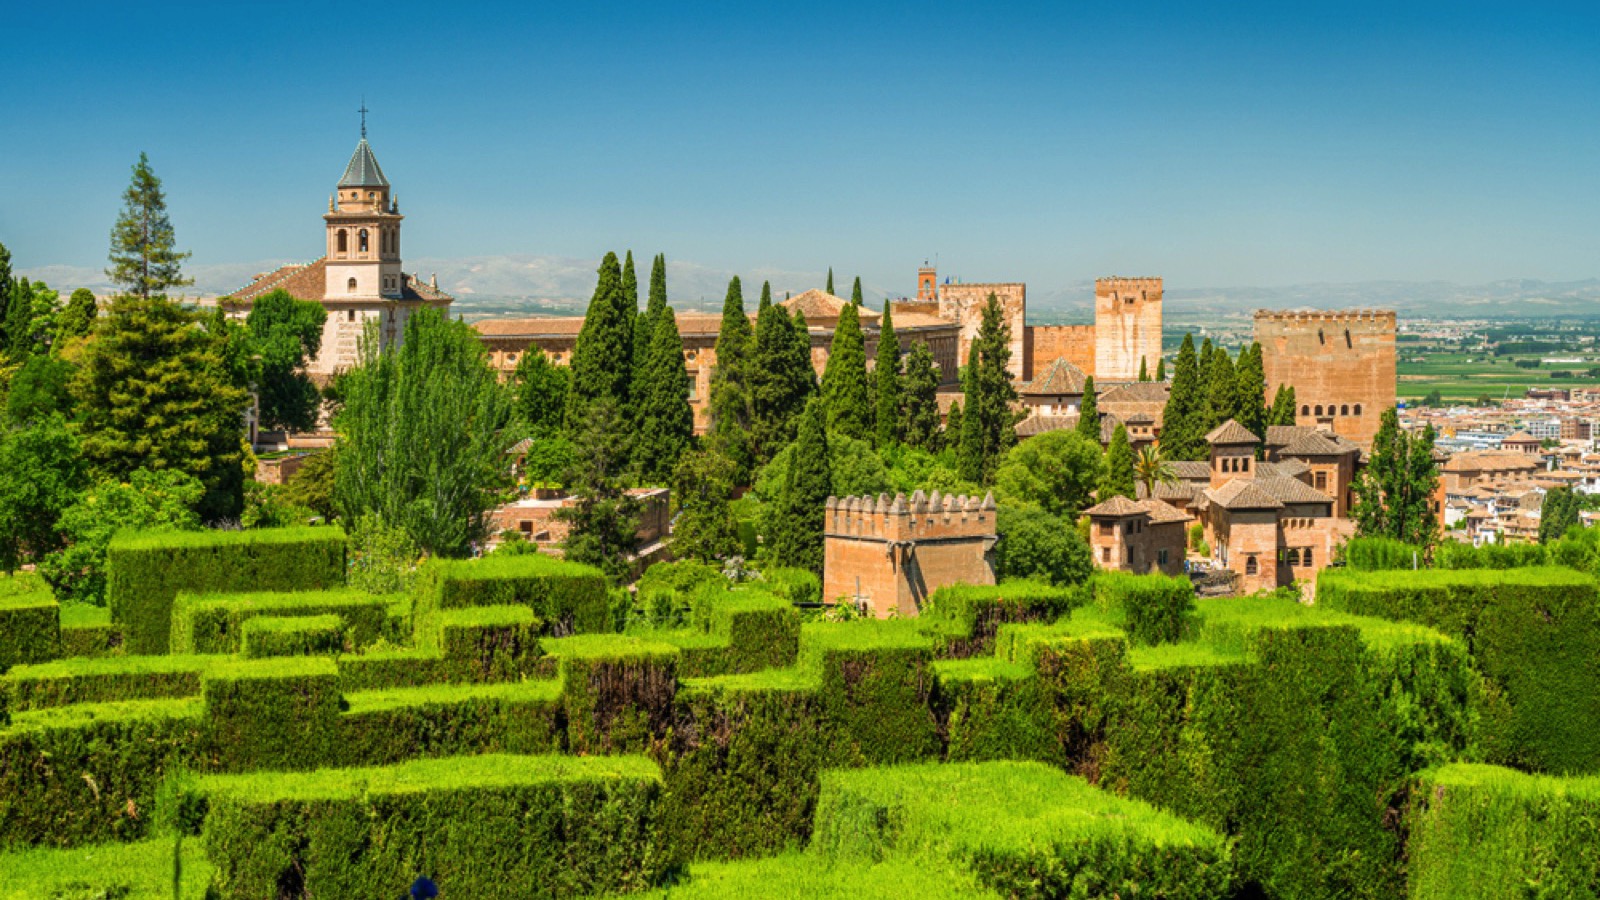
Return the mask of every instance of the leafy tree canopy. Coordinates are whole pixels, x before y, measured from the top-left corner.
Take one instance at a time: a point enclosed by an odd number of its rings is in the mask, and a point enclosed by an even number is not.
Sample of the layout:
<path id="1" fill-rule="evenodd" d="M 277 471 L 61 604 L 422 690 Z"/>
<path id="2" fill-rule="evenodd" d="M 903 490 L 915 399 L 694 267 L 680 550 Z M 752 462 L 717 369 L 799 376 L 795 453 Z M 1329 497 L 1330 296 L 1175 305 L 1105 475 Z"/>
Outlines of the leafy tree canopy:
<path id="1" fill-rule="evenodd" d="M 1073 518 L 1091 502 L 1091 494 L 1100 482 L 1105 464 L 1098 441 L 1091 441 L 1074 431 L 1052 431 L 1024 440 L 1008 451 L 996 474 L 995 486 L 1002 503 L 1032 503 L 1052 515 Z"/>

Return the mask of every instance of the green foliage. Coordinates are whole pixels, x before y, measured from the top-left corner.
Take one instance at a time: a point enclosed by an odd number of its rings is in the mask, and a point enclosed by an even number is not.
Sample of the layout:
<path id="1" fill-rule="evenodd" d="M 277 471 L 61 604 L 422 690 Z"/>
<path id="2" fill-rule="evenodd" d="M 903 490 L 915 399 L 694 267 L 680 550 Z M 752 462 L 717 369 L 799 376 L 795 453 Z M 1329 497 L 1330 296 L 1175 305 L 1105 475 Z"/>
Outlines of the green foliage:
<path id="1" fill-rule="evenodd" d="M 275 770 L 286 772 L 319 768 L 338 757 L 339 676 L 333 660 L 321 657 L 287 657 L 283 658 L 224 663 L 209 667 L 203 678 L 207 740 L 218 754 L 218 766 L 227 771 Z"/>
<path id="2" fill-rule="evenodd" d="M 830 449 L 824 422 L 823 402 L 814 396 L 808 402 L 791 455 L 781 490 L 772 504 L 763 531 L 765 540 L 763 556 L 777 564 L 803 568 L 820 573 L 823 561 L 823 538 L 826 498 L 833 494 L 833 477 L 830 464 Z"/>
<path id="3" fill-rule="evenodd" d="M 1074 431 L 1052 431 L 1024 440 L 1008 451 L 995 473 L 995 487 L 1002 503 L 1031 503 L 1039 506 L 1052 515 L 1071 519 L 1090 503 L 1091 494 L 1101 479 L 1105 463 L 1097 439 L 1091 440 Z"/>
<path id="4" fill-rule="evenodd" d="M 512 377 L 512 399 L 511 418 L 518 433 L 540 440 L 549 440 L 558 434 L 562 426 L 569 389 L 571 372 L 568 367 L 555 365 L 541 349 L 529 346 L 519 359 Z"/>
<path id="5" fill-rule="evenodd" d="M 583 635 L 544 642 L 548 652 L 558 658 L 567 728 L 568 748 L 577 755 L 636 752 L 646 749 L 673 718 L 673 701 L 677 686 L 678 648 L 668 643 L 618 635 Z"/>
<path id="6" fill-rule="evenodd" d="M 923 859 L 899 858 L 877 863 L 826 860 L 813 853 L 796 851 L 777 856 L 727 863 L 695 862 L 690 865 L 688 878 L 658 892 L 640 895 L 640 900 L 743 900 L 753 895 L 778 900 L 898 900 L 907 896 L 932 900 L 992 900 L 994 894 L 979 887 L 971 874 L 954 868 L 940 868 Z"/>
<path id="7" fill-rule="evenodd" d="M 1426 624 L 1460 639 L 1500 705 L 1485 722 L 1488 761 L 1558 773 L 1600 771 L 1600 675 L 1587 648 L 1600 642 L 1600 593 L 1590 577 L 1567 569 L 1551 567 L 1503 570 L 1324 572 L 1318 582 L 1318 604 L 1358 614 Z"/>
<path id="8" fill-rule="evenodd" d="M 1163 416 L 1161 441 L 1164 453 L 1172 460 L 1196 460 L 1205 458 L 1208 449 L 1204 441 L 1206 414 L 1206 400 L 1199 363 L 1191 334 L 1186 334 L 1176 358 L 1174 375 Z"/>
<path id="9" fill-rule="evenodd" d="M 710 431 L 708 437 L 708 448 L 725 456 L 736 465 L 740 483 L 749 477 L 755 459 L 750 436 L 752 425 L 751 371 L 753 353 L 751 327 L 744 308 L 740 281 L 736 275 L 729 282 L 715 349 L 716 368 L 713 372 L 710 391 Z"/>
<path id="10" fill-rule="evenodd" d="M 105 272 L 109 279 L 128 293 L 147 300 L 171 287 L 191 285 L 193 280 L 182 275 L 181 264 L 190 257 L 189 253 L 176 251 L 175 233 L 168 216 L 160 179 L 154 175 L 145 153 L 141 152 L 138 162 L 134 165 L 131 182 L 123 196 L 124 206 L 111 232 L 110 266 Z"/>
<path id="11" fill-rule="evenodd" d="M 941 418 L 937 398 L 940 375 L 926 341 L 916 340 L 905 360 L 902 403 L 902 438 L 908 446 L 931 452 L 942 450 Z"/>
<path id="12" fill-rule="evenodd" d="M 1552 545 L 1525 543 L 1473 545 L 1457 541 L 1441 541 L 1433 550 L 1433 563 L 1436 568 L 1448 570 L 1461 569 L 1515 569 L 1559 563 L 1590 571 L 1579 559 L 1570 559 L 1564 551 L 1574 543 L 1564 539 Z"/>
<path id="13" fill-rule="evenodd" d="M 407 317 L 403 343 L 382 347 L 372 332 L 362 344 L 360 364 L 343 378 L 344 405 L 333 422 L 337 431 L 335 498 L 346 519 L 353 522 L 365 514 L 373 514 L 387 527 L 402 527 L 420 548 L 438 555 L 462 556 L 487 535 L 488 515 L 506 475 L 510 402 L 475 332 L 467 323 L 446 319 L 438 310 L 423 308 Z"/>
<path id="14" fill-rule="evenodd" d="M 200 528 L 200 520 L 193 510 L 205 492 L 202 484 L 191 476 L 171 469 L 157 472 L 136 469 L 126 482 L 106 481 L 95 486 L 62 513 L 56 527 L 66 546 L 44 558 L 38 569 L 60 599 L 103 606 L 107 601 L 107 550 L 115 534 L 123 530 L 155 530 L 192 531 Z"/>
<path id="15" fill-rule="evenodd" d="M 56 526 L 65 511 L 77 501 L 85 487 L 87 476 L 75 435 L 59 416 L 51 416 L 25 428 L 7 432 L 0 429 L 0 569 L 10 573 L 23 563 L 39 563 L 46 555 L 61 549 L 62 540 Z"/>
<path id="16" fill-rule="evenodd" d="M 56 342 L 61 343 L 74 339 L 87 337 L 93 329 L 98 312 L 97 300 L 93 292 L 86 288 L 79 288 L 73 291 L 65 308 L 58 314 L 56 322 L 57 329 Z"/>
<path id="17" fill-rule="evenodd" d="M 56 601 L 48 590 L 41 588 L 30 592 L 0 595 L 0 673 L 12 666 L 41 662 L 55 658 L 60 652 L 59 611 Z M 0 697 L 0 723 L 3 723 L 5 704 Z"/>
<path id="18" fill-rule="evenodd" d="M 828 430 L 859 440 L 870 440 L 874 432 L 873 423 L 874 409 L 870 399 L 864 340 L 859 319 L 859 308 L 852 303 L 840 311 L 821 385 L 821 394 L 826 409 Z"/>
<path id="19" fill-rule="evenodd" d="M 1267 425 L 1290 426 L 1295 425 L 1296 417 L 1296 407 L 1295 390 L 1292 385 L 1280 384 L 1276 389 Z"/>
<path id="20" fill-rule="evenodd" d="M 303 370 L 307 360 L 315 357 L 320 348 L 327 311 L 320 303 L 298 300 L 280 288 L 252 301 L 246 324 L 252 347 L 258 357 L 259 375 L 257 386 L 260 403 L 260 423 L 262 428 L 308 431 L 315 427 L 321 399 L 319 390 Z"/>
<path id="21" fill-rule="evenodd" d="M 131 656 L 87 659 L 64 659 L 13 668 L 0 683 L 0 692 L 8 693 L 13 711 L 30 711 L 71 705 L 169 698 L 198 697 L 201 692 L 201 675 L 214 658 L 191 656 Z"/>
<path id="22" fill-rule="evenodd" d="M 1087 580 L 1093 569 L 1092 555 L 1086 540 L 1071 523 L 1031 505 L 1011 505 L 1000 508 L 996 517 L 998 540 L 995 550 L 996 575 L 1003 579 L 1038 579 L 1057 586 L 1075 585 Z"/>
<path id="23" fill-rule="evenodd" d="M 1418 547 L 1392 538 L 1377 536 L 1353 538 L 1344 545 L 1339 555 L 1342 560 L 1351 570 L 1366 571 L 1410 569 L 1423 563 L 1426 558 L 1426 548 Z"/>
<path id="24" fill-rule="evenodd" d="M 241 421 L 250 399 L 239 374 L 229 364 L 228 338 L 207 318 L 165 298 L 118 297 L 88 344 L 73 390 L 78 402 L 83 453 L 97 478 L 123 480 L 139 469 L 181 472 L 196 476 L 206 488 L 195 509 L 205 521 L 217 521 L 239 516 L 246 456 Z"/>
<path id="25" fill-rule="evenodd" d="M 107 554 L 107 592 L 113 620 L 124 628 L 128 648 L 133 653 L 160 654 L 169 652 L 173 602 L 179 590 L 198 592 L 322 589 L 342 585 L 345 578 L 345 535 L 338 527 L 269 529 L 237 532 L 141 532 L 120 534 L 110 542 Z"/>
<path id="26" fill-rule="evenodd" d="M 1166 382 L 1166 364 L 1164 358 L 1158 358 L 1156 372 L 1154 378 L 1156 382 Z"/>
<path id="27" fill-rule="evenodd" d="M 615 439 L 620 414 L 616 406 L 608 402 L 596 402 L 586 406 L 586 418 L 579 426 L 574 438 L 574 462 L 565 479 L 574 501 L 556 512 L 558 518 L 570 524 L 563 548 L 566 557 L 574 562 L 599 567 L 612 580 L 622 580 L 631 571 L 634 555 L 638 549 L 639 502 L 624 490 L 622 480 L 627 463 L 622 443 Z"/>
<path id="28" fill-rule="evenodd" d="M 12 378 L 6 399 L 4 419 L 14 426 L 21 426 L 42 421 L 56 414 L 68 419 L 73 414 L 71 384 L 77 369 L 72 363 L 53 355 L 33 355 L 28 358 Z"/>
<path id="29" fill-rule="evenodd" d="M 1083 438 L 1099 447 L 1101 436 L 1101 425 L 1098 410 L 1097 390 L 1093 376 L 1089 375 L 1085 379 L 1082 398 L 1080 402 L 1078 419 L 1074 427 L 1075 432 Z"/>
<path id="30" fill-rule="evenodd" d="M 1118 423 L 1106 453 L 1103 474 L 1097 489 L 1097 497 L 1101 502 L 1117 495 L 1136 500 L 1135 458 L 1125 427 Z"/>
<path id="31" fill-rule="evenodd" d="M 886 492 L 896 487 L 882 454 L 874 450 L 868 441 L 854 439 L 836 432 L 828 432 L 826 439 L 830 492 L 838 497 Z M 754 492 L 766 504 L 776 503 L 782 494 L 796 455 L 795 445 L 791 444 L 780 452 L 756 474 Z"/>
<path id="32" fill-rule="evenodd" d="M 648 353 L 660 319 L 669 309 L 666 284 L 666 266 L 664 254 L 658 254 L 653 261 L 646 307 L 638 312 L 635 319 L 632 346 L 632 382 L 629 393 L 634 396 L 642 396 L 644 391 L 643 376 L 647 363 Z"/>
<path id="33" fill-rule="evenodd" d="M 1120 611 L 1122 624 L 1132 642 L 1144 645 L 1176 643 L 1192 632 L 1195 624 L 1195 592 L 1192 583 L 1185 577 L 1159 575 L 1136 575 L 1120 572 L 1102 572 L 1096 574 L 1092 583 L 1096 603 L 1102 607 Z"/>
<path id="34" fill-rule="evenodd" d="M 10 885 L 26 893 L 1 893 L 7 900 L 116 898 L 120 900 L 175 900 L 179 898 L 203 898 L 213 872 L 198 843 L 184 843 L 176 853 L 170 837 L 125 844 L 109 844 L 67 848 L 43 848 L 0 856 L 0 885 Z M 174 891 L 175 876 L 178 881 L 178 891 Z"/>
<path id="35" fill-rule="evenodd" d="M 1434 495 L 1438 480 L 1438 464 L 1434 457 L 1434 433 L 1430 425 L 1420 434 L 1401 431 L 1394 406 L 1383 411 L 1365 470 L 1355 484 L 1355 502 L 1352 512 L 1360 536 L 1385 536 L 1421 546 L 1430 546 L 1437 537 L 1437 520 L 1434 508 Z"/>
<path id="36" fill-rule="evenodd" d="M 396 598 L 347 589 L 270 592 L 194 594 L 182 593 L 175 599 L 172 610 L 171 648 L 174 654 L 235 654 L 241 651 L 244 625 L 257 618 L 280 620 L 308 617 L 336 616 L 347 631 L 352 650 L 372 644 L 385 635 L 389 606 Z"/>
<path id="37" fill-rule="evenodd" d="M 751 438 L 755 462 L 763 465 L 793 440 L 807 399 L 815 389 L 815 372 L 810 359 L 809 336 L 802 331 L 797 333 L 797 324 L 782 306 L 769 303 L 758 312 L 751 367 L 748 371 L 751 402 Z"/>
<path id="38" fill-rule="evenodd" d="M 1241 405 L 1238 379 L 1233 364 L 1224 348 L 1218 346 L 1209 354 L 1209 364 L 1202 365 L 1202 375 L 1205 386 L 1205 407 L 1203 431 L 1207 432 L 1233 417 Z"/>
<path id="39" fill-rule="evenodd" d="M 902 402 L 900 349 L 893 326 L 891 304 L 885 303 L 880 323 L 873 380 L 876 412 L 875 444 L 880 447 L 892 446 L 900 440 L 902 423 L 900 410 Z"/>
<path id="40" fill-rule="evenodd" d="M 1542 499 L 1539 532 L 1539 543 L 1547 544 L 1562 537 L 1571 529 L 1580 526 L 1581 501 L 1570 487 L 1559 487 L 1548 490 Z"/>
<path id="41" fill-rule="evenodd" d="M 1269 423 L 1269 414 L 1266 404 L 1266 386 L 1262 348 L 1257 341 L 1241 349 L 1235 369 L 1235 405 L 1231 416 L 1255 435 L 1264 436 L 1266 427 Z"/>
<path id="42" fill-rule="evenodd" d="M 956 658 L 971 657 L 991 652 L 999 629 L 1004 623 L 1053 622 L 1084 602 L 1085 592 L 1074 586 L 1054 586 L 1043 581 L 1009 580 L 996 585 L 951 584 L 938 588 L 928 598 L 921 611 L 924 630 L 942 637 L 941 655 Z"/>
<path id="43" fill-rule="evenodd" d="M 659 312 L 642 376 L 642 392 L 633 397 L 636 407 L 636 426 L 634 434 L 633 464 L 643 480 L 649 483 L 667 483 L 679 460 L 694 442 L 694 413 L 689 404 L 689 378 L 674 312 L 669 308 Z"/>
<path id="44" fill-rule="evenodd" d="M 1044 764 L 1025 762 L 923 764 L 863 772 L 833 771 L 824 774 L 813 847 L 829 857 L 877 859 L 902 854 L 951 858 L 1000 895 L 1015 897 L 1092 897 L 1116 895 L 1208 899 L 1224 895 L 1230 883 L 1229 847 L 1221 834 L 1138 801 L 1117 797 Z"/>
<path id="45" fill-rule="evenodd" d="M 346 640 L 343 620 L 334 614 L 284 618 L 260 617 L 247 620 L 241 628 L 241 654 L 246 658 L 262 658 L 327 655 L 338 654 L 346 649 Z"/>
<path id="46" fill-rule="evenodd" d="M 545 633 L 556 637 L 607 631 L 609 623 L 605 579 L 598 569 L 569 561 L 553 559 L 540 553 L 466 561 L 433 560 L 425 569 L 418 606 L 419 612 L 490 606 L 522 606 L 531 608 L 544 625 Z"/>
<path id="47" fill-rule="evenodd" d="M 280 499 L 288 505 L 306 509 L 330 522 L 337 516 L 335 501 L 335 489 L 336 467 L 334 450 L 326 450 L 309 455 L 285 481 L 280 492 Z"/>
<path id="48" fill-rule="evenodd" d="M 978 333 L 970 346 L 968 363 L 963 375 L 964 411 L 961 426 L 958 457 L 960 474 L 964 480 L 987 485 L 991 484 L 1002 457 L 1016 443 L 1015 426 L 1017 415 L 1013 408 L 1018 398 L 1009 369 L 1011 333 L 997 298 L 991 294 L 984 309 Z"/>
<path id="49" fill-rule="evenodd" d="M 1455 763 L 1418 774 L 1405 820 L 1409 838 L 1408 897 L 1414 900 L 1487 900 L 1506 897 L 1592 897 L 1600 874 L 1600 778 L 1557 778 L 1536 776 L 1490 766 Z"/>
<path id="50" fill-rule="evenodd" d="M 716 452 L 692 451 L 682 457 L 674 473 L 672 494 L 678 505 L 678 516 L 673 526 L 672 549 L 677 557 L 707 561 L 723 560 L 743 552 L 732 504 L 734 489 L 735 467 L 731 460 Z"/>
<path id="51" fill-rule="evenodd" d="M 860 277 L 856 276 L 853 283 L 851 299 L 852 305 L 859 307 L 863 304 L 863 295 L 861 285 Z"/>
<path id="52" fill-rule="evenodd" d="M 761 574 L 761 579 L 772 593 L 793 604 L 812 603 L 823 603 L 821 580 L 814 571 L 803 568 L 777 566 L 766 568 Z"/>
<path id="53" fill-rule="evenodd" d="M 571 357 L 571 384 L 567 396 L 565 422 L 568 429 L 582 429 L 590 424 L 593 406 L 603 406 L 614 410 L 617 416 L 611 439 L 620 441 L 624 436 L 627 411 L 631 409 L 629 392 L 632 375 L 633 333 L 638 310 L 636 296 L 630 301 L 622 283 L 622 275 L 616 255 L 608 251 L 599 268 L 597 286 L 591 300 Z"/>

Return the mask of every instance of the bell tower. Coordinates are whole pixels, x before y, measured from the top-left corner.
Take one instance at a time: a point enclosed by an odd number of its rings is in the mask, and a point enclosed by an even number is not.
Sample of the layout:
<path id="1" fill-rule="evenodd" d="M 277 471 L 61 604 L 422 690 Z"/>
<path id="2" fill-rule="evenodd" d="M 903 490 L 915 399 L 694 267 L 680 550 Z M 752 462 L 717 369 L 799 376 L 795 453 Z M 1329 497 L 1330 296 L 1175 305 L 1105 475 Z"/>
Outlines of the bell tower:
<path id="1" fill-rule="evenodd" d="M 401 216 L 390 186 L 376 160 L 366 136 L 365 109 L 363 105 L 360 140 L 330 201 L 326 221 L 326 301 L 374 301 L 400 299 L 403 291 L 400 250 Z"/>

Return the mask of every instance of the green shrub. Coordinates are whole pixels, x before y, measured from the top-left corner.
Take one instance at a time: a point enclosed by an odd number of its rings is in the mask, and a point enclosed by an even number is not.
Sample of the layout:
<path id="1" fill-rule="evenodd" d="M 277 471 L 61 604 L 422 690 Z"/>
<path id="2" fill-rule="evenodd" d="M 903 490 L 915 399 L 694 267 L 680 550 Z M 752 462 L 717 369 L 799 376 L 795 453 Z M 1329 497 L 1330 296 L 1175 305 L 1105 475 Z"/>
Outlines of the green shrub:
<path id="1" fill-rule="evenodd" d="M 940 656 L 961 658 L 988 653 L 992 648 L 995 635 L 1002 624 L 1038 621 L 1053 621 L 1085 602 L 1086 593 L 1079 587 L 1057 587 L 1038 581 L 1015 580 L 987 586 L 958 584 L 939 588 L 930 595 L 922 611 L 925 629 L 941 637 Z"/>
<path id="2" fill-rule="evenodd" d="M 824 772 L 812 846 L 826 858 L 875 860 L 900 855 L 948 856 L 1000 895 L 1019 898 L 1141 896 L 1211 900 L 1226 894 L 1230 884 L 1229 845 L 1219 833 L 1143 804 L 1101 791 L 1084 781 L 1037 762 L 993 762 L 920 765 L 857 771 Z"/>
<path id="3" fill-rule="evenodd" d="M 678 670 L 680 677 L 701 677 L 748 673 L 792 666 L 797 659 L 801 629 L 800 614 L 790 602 L 758 590 L 707 587 L 702 589 L 693 612 L 694 628 L 655 634 L 654 639 L 677 646 L 681 651 Z"/>
<path id="4" fill-rule="evenodd" d="M 1435 568 L 1449 570 L 1472 569 L 1512 569 L 1534 567 L 1546 565 L 1548 553 L 1546 545 L 1529 543 L 1473 545 L 1456 541 L 1444 541 L 1437 546 L 1434 553 Z"/>
<path id="5" fill-rule="evenodd" d="M 1195 593 L 1192 583 L 1185 577 L 1169 576 L 1157 574 L 1140 575 L 1118 572 L 1102 572 L 1095 575 L 1091 583 L 1097 605 L 1109 611 L 1120 612 L 1120 622 L 1134 643 L 1148 645 L 1178 642 L 1194 625 Z"/>
<path id="6" fill-rule="evenodd" d="M 1561 567 L 1503 570 L 1414 571 L 1373 573 L 1325 571 L 1318 583 L 1318 604 L 1359 614 L 1422 623 L 1459 638 L 1486 680 L 1492 715 L 1484 725 L 1488 761 L 1555 773 L 1600 772 L 1600 668 L 1592 648 L 1600 645 L 1600 593 L 1590 577 Z"/>
<path id="7" fill-rule="evenodd" d="M 493 681 L 511 679 L 535 673 L 541 651 L 538 636 L 542 623 L 527 606 L 485 606 L 442 611 L 436 618 L 440 631 L 439 646 L 445 659 L 454 663 L 453 672 L 459 676 L 464 671 L 469 672 L 466 681 Z"/>
<path id="8" fill-rule="evenodd" d="M 232 654 L 239 653 L 245 623 L 257 617 L 285 618 L 336 615 L 345 623 L 352 648 L 365 647 L 386 636 L 392 636 L 391 609 L 399 598 L 345 589 L 335 590 L 205 594 L 180 593 L 174 601 L 170 642 L 173 653 L 203 653 Z"/>
<path id="9" fill-rule="evenodd" d="M 1030 666 L 990 657 L 935 661 L 932 667 L 937 679 L 932 701 L 946 736 L 946 756 L 953 763 L 1008 759 L 1045 761 L 1064 766 L 1066 760 L 1056 736 L 1054 710 L 1044 684 Z"/>
<path id="10" fill-rule="evenodd" d="M 0 842 L 9 846 L 40 845 L 66 846 L 115 840 L 137 840 L 150 833 L 154 801 L 163 778 L 171 772 L 198 764 L 203 723 L 201 702 L 194 698 L 75 705 L 16 714 L 10 727 L 0 733 Z"/>
<path id="11" fill-rule="evenodd" d="M 916 620 L 868 621 L 806 624 L 802 629 L 801 667 L 818 674 L 824 713 L 838 730 L 832 756 L 837 765 L 887 764 L 936 758 L 942 750 L 937 731 L 937 722 L 928 701 L 933 682 L 928 667 L 933 658 L 932 641 L 918 630 Z"/>
<path id="12" fill-rule="evenodd" d="M 346 649 L 345 621 L 336 615 L 326 614 L 315 616 L 276 617 L 256 617 L 245 621 L 241 629 L 242 656 L 253 659 L 293 656 L 334 655 Z"/>
<path id="13" fill-rule="evenodd" d="M 611 630 L 605 578 L 598 569 L 536 554 L 467 560 L 433 560 L 424 570 L 418 613 L 423 614 L 436 610 L 480 606 L 520 605 L 530 607 L 543 623 L 545 634 L 558 637 L 574 634 L 600 633 Z"/>
<path id="14" fill-rule="evenodd" d="M 894 859 L 876 863 L 827 860 L 814 853 L 792 852 L 778 856 L 730 863 L 698 862 L 691 864 L 688 878 L 660 891 L 637 895 L 637 900 L 743 900 L 756 896 L 768 900 L 901 900 L 910 896 L 922 900 L 993 900 L 995 893 L 981 888 L 971 874 L 950 865 L 934 865 L 926 859 Z"/>
<path id="15" fill-rule="evenodd" d="M 108 595 L 113 621 L 123 628 L 129 653 L 156 654 L 169 652 L 173 601 L 178 593 L 309 590 L 335 588 L 345 583 L 345 536 L 337 527 L 221 531 L 134 533 L 116 536 L 108 550 Z"/>
<path id="16" fill-rule="evenodd" d="M 76 658 L 14 668 L 0 682 L 0 686 L 10 697 L 10 707 L 14 712 L 75 704 L 199 696 L 201 692 L 201 675 L 210 658 L 187 656 Z"/>
<path id="17" fill-rule="evenodd" d="M 81 603 L 69 603 L 61 607 L 60 618 L 62 658 L 106 656 L 122 652 L 123 638 L 121 629 L 111 622 L 109 608 Z"/>
<path id="18" fill-rule="evenodd" d="M 295 885 L 299 896 L 366 898 L 401 897 L 419 872 L 429 873 L 446 897 L 496 898 L 570 897 L 646 888 L 658 884 L 680 862 L 671 856 L 659 818 L 660 770 L 642 757 L 592 757 L 487 755 L 411 762 L 389 767 L 201 778 L 192 789 L 206 808 L 202 833 L 207 855 L 215 867 L 213 886 L 223 900 L 282 896 L 285 883 Z"/>
<path id="19" fill-rule="evenodd" d="M 67 848 L 41 848 L 0 856 L 0 898 L 7 900 L 100 900 L 104 898 L 119 900 L 202 900 L 213 873 L 198 842 L 183 842 L 176 861 L 172 838 L 165 837 L 124 844 L 106 844 Z M 179 894 L 174 894 L 175 874 L 179 883 Z"/>
<path id="20" fill-rule="evenodd" d="M 581 754 L 641 751 L 648 746 L 652 737 L 663 734 L 672 718 L 679 650 L 672 645 L 619 635 L 582 635 L 545 641 L 546 652 L 557 658 L 564 689 L 563 699 L 570 751 Z"/>
<path id="21" fill-rule="evenodd" d="M 1379 536 L 1356 537 L 1344 544 L 1338 556 L 1351 570 L 1370 571 L 1408 569 L 1425 564 L 1427 559 L 1426 549 L 1392 538 Z M 1438 550 L 1443 553 L 1443 544 Z"/>
<path id="22" fill-rule="evenodd" d="M 389 765 L 409 759 L 492 753 L 547 753 L 561 750 L 563 710 L 559 680 L 550 679 L 497 684 L 432 685 L 348 693 L 345 697 L 347 708 L 339 720 L 339 746 L 343 766 Z"/>
<path id="23" fill-rule="evenodd" d="M 61 646 L 59 619 L 59 608 L 48 588 L 31 592 L 0 595 L 0 673 L 15 665 L 42 662 L 60 656 Z"/>
<path id="24" fill-rule="evenodd" d="M 1492 766 L 1456 764 L 1418 774 L 1405 823 L 1410 836 L 1408 897 L 1414 900 L 1492 900 L 1508 897 L 1592 897 L 1600 883 L 1600 777 L 1564 778 L 1534 776 Z"/>
<path id="25" fill-rule="evenodd" d="M 814 604 L 822 602 L 822 584 L 817 575 L 808 569 L 793 567 L 768 567 L 761 572 L 762 581 L 773 594 L 793 604 Z"/>
<path id="26" fill-rule="evenodd" d="M 221 769 L 229 771 L 268 769 L 291 771 L 318 768 L 337 758 L 338 720 L 340 709 L 339 677 L 333 660 L 319 657 L 287 658 L 220 663 L 209 668 L 203 680 L 208 741 Z"/>

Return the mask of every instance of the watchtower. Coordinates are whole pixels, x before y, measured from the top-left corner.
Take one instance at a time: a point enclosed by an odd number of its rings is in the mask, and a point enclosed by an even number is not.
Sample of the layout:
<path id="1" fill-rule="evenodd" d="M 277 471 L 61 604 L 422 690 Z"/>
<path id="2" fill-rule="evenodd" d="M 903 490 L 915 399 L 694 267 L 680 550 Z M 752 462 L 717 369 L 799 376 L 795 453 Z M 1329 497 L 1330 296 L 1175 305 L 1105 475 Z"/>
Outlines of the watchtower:
<path id="1" fill-rule="evenodd" d="M 916 615 L 929 595 L 943 585 L 959 583 L 983 585 L 996 583 L 992 552 L 996 542 L 996 505 L 992 494 L 983 497 L 933 494 L 929 497 L 919 490 L 908 499 L 904 494 L 834 498 L 826 500 L 823 600 L 831 602 L 845 597 L 865 604 L 879 617 Z"/>
<path id="2" fill-rule="evenodd" d="M 1131 278 L 1111 277 L 1098 279 L 1095 286 L 1095 358 L 1094 373 L 1098 383 L 1137 380 L 1142 365 L 1152 378 L 1162 350 L 1162 322 L 1163 282 L 1161 278 L 1149 277 Z"/>
<path id="3" fill-rule="evenodd" d="M 1381 310 L 1297 311 L 1290 312 L 1258 310 L 1254 318 L 1255 341 L 1261 343 L 1268 403 L 1281 385 L 1293 386 L 1296 396 L 1296 424 L 1330 431 L 1358 443 L 1370 442 L 1377 432 L 1382 412 L 1396 403 L 1396 312 Z"/>

